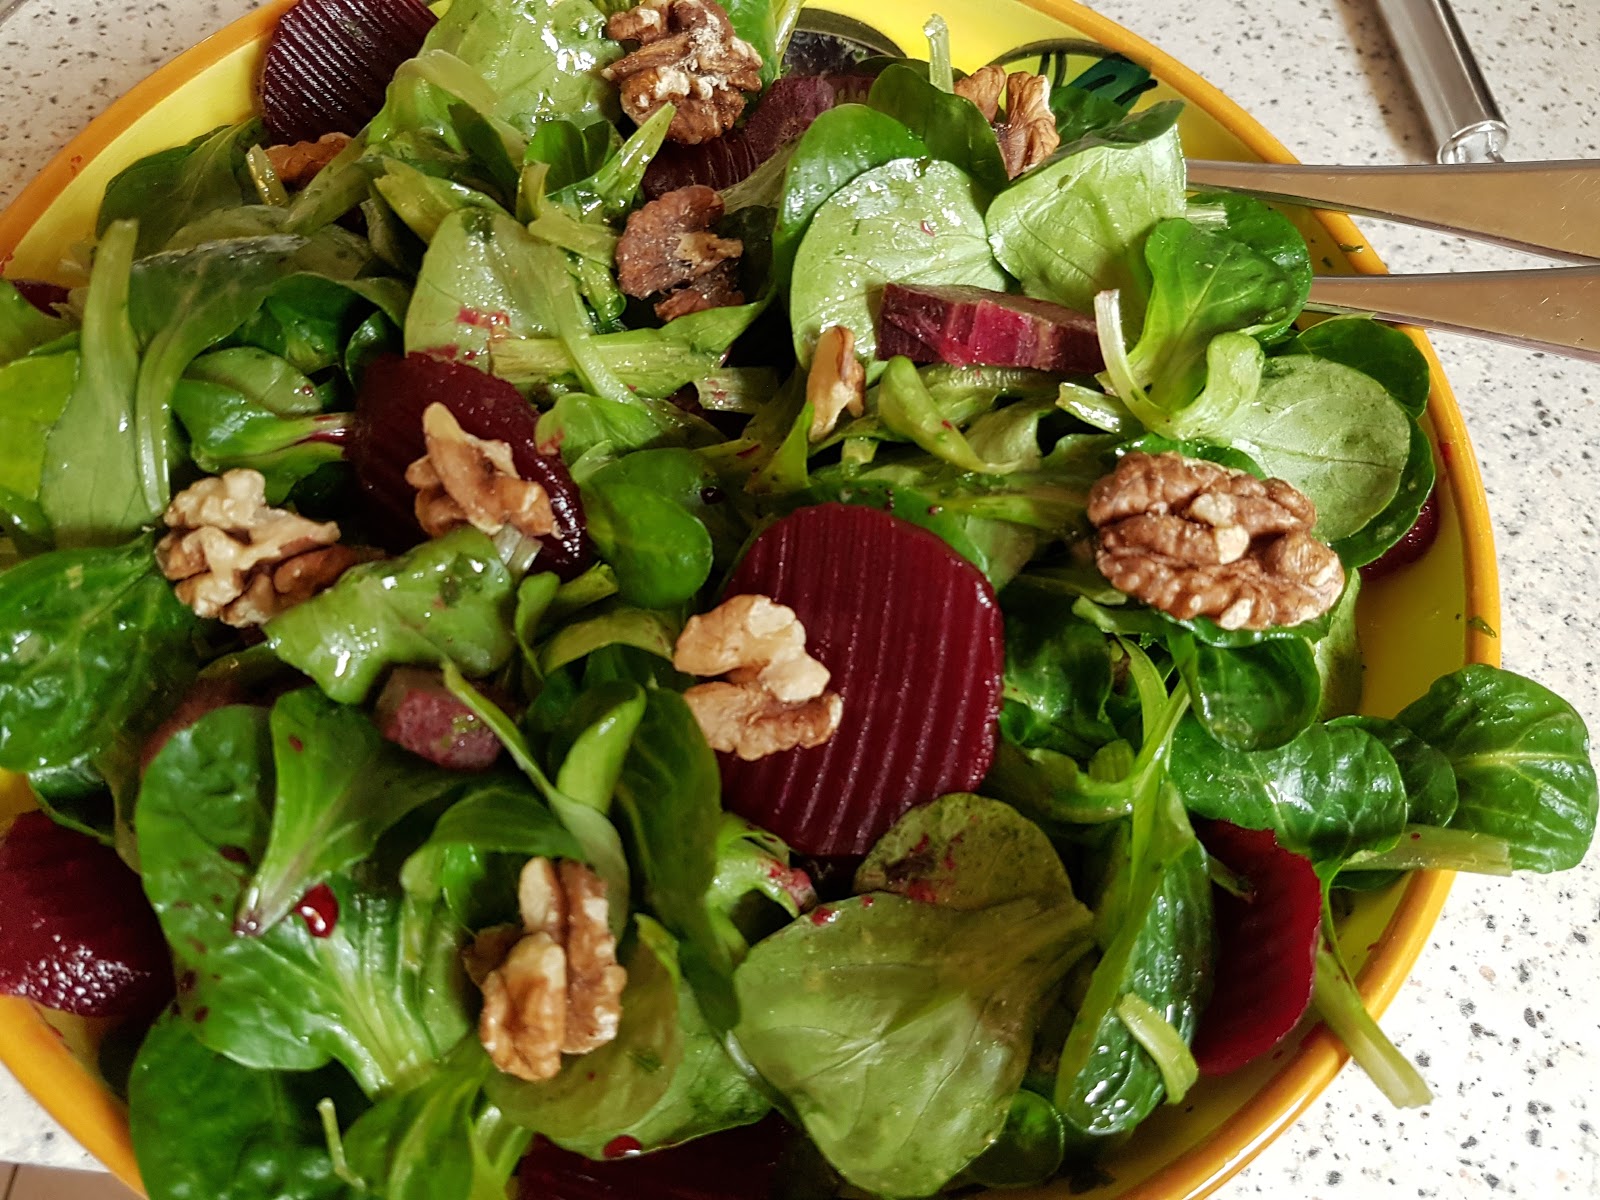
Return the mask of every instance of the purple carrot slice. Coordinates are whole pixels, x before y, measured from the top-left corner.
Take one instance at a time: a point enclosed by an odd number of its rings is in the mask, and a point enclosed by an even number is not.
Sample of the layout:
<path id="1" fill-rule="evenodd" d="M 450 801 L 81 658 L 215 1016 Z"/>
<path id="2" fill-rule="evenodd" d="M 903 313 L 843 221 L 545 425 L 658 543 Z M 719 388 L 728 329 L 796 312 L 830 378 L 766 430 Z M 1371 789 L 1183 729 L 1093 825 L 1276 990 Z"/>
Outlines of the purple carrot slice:
<path id="1" fill-rule="evenodd" d="M 856 77 L 788 76 L 774 82 L 744 126 L 693 146 L 667 143 L 651 163 L 641 183 L 645 195 L 649 200 L 682 187 L 700 183 L 720 191 L 742 180 L 785 145 L 801 136 L 821 113 L 865 91 L 862 85 L 870 86 L 870 79 Z"/>
<path id="2" fill-rule="evenodd" d="M 313 141 L 330 131 L 353 135 L 360 131 L 384 105 L 386 89 L 398 66 L 416 55 L 437 18 L 418 0 L 302 0 L 282 16 L 268 45 L 260 85 L 261 108 L 268 133 L 278 143 Z"/>
<path id="3" fill-rule="evenodd" d="M 1310 861 L 1279 846 L 1270 830 L 1247 830 L 1224 821 L 1198 822 L 1196 832 L 1208 852 L 1251 886 L 1249 900 L 1217 889 L 1214 900 L 1219 945 L 1213 995 L 1198 1024 L 1192 1050 L 1201 1073 L 1211 1076 L 1228 1074 L 1270 1050 L 1292 1031 L 1310 1004 L 1322 913 L 1321 887 Z"/>
<path id="4" fill-rule="evenodd" d="M 828 742 L 748 762 L 720 755 L 725 801 L 731 809 L 783 837 L 797 852 L 819 856 L 862 854 L 907 810 L 951 792 L 974 790 L 988 771 L 994 752 L 1004 656 L 1001 614 L 983 574 L 932 533 L 872 507 L 829 504 L 799 510 L 771 526 L 755 540 L 733 574 L 726 594 L 760 593 L 794 609 L 807 631 L 807 649 L 831 671 L 830 686 L 844 701 L 841 725 Z"/>
<path id="5" fill-rule="evenodd" d="M 546 538 L 535 565 L 555 571 L 564 580 L 581 573 L 592 559 L 592 547 L 586 528 L 578 489 L 558 454 L 541 453 L 537 441 L 537 413 L 511 384 L 469 366 L 414 352 L 403 358 L 391 354 L 372 360 L 363 374 L 347 453 L 373 513 L 394 548 L 417 543 L 423 536 L 414 514 L 415 490 L 404 479 L 407 467 L 426 453 L 422 424 L 423 413 L 432 402 L 443 403 L 467 434 L 508 443 L 519 476 L 540 484 L 550 498 L 559 532 Z"/>
<path id="6" fill-rule="evenodd" d="M 112 850 L 86 835 L 57 826 L 44 812 L 19 814 L 0 843 L 0 992 L 22 997 L 52 1009 L 93 1017 L 150 1018 L 173 996 L 174 982 L 166 943 L 136 874 Z"/>
<path id="7" fill-rule="evenodd" d="M 416 667 L 398 667 L 392 672 L 377 700 L 375 712 L 377 726 L 385 738 L 440 766 L 461 771 L 482 771 L 493 765 L 503 748 L 497 735 L 446 688 L 440 671 Z"/>
<path id="8" fill-rule="evenodd" d="M 877 324 L 877 354 L 881 360 L 903 355 L 917 363 L 939 363 L 1029 368 L 1065 374 L 1094 374 L 1104 368 L 1094 318 L 1046 301 L 969 286 L 928 287 L 887 283 Z"/>

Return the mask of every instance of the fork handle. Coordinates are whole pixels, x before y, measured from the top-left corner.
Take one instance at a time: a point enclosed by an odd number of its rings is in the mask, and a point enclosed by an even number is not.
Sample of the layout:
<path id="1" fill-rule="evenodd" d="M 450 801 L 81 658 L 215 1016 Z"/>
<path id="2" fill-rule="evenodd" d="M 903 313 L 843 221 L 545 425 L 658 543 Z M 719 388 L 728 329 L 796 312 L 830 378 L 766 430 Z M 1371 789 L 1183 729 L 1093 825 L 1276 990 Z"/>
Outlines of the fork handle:
<path id="1" fill-rule="evenodd" d="M 1264 198 L 1388 219 L 1571 260 L 1600 260 L 1600 161 L 1581 160 L 1477 164 L 1379 166 L 1350 168 L 1189 160 L 1189 185 L 1250 193 Z"/>
<path id="2" fill-rule="evenodd" d="M 1370 314 L 1386 320 L 1497 340 L 1600 363 L 1600 265 L 1513 271 L 1382 276 L 1320 277 L 1314 280 L 1307 306 L 1318 311 Z M 1450 167 L 1450 175 L 1463 168 Z"/>

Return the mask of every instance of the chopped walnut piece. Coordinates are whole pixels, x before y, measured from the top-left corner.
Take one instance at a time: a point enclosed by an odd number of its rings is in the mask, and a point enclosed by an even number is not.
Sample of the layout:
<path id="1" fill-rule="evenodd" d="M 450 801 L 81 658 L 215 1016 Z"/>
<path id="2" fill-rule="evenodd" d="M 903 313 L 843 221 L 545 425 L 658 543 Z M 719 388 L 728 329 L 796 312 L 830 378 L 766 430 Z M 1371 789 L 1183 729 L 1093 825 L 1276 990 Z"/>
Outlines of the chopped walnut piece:
<path id="1" fill-rule="evenodd" d="M 447 406 L 434 402 L 423 413 L 423 426 L 427 455 L 408 466 L 404 479 L 418 490 L 414 503 L 417 521 L 429 536 L 436 537 L 467 523 L 492 536 L 509 525 L 527 537 L 539 537 L 554 532 L 556 519 L 547 494 L 541 485 L 518 476 L 509 444 L 503 441 L 482 439 L 465 432 Z"/>
<path id="2" fill-rule="evenodd" d="M 162 518 L 170 530 L 155 546 L 156 559 L 165 577 L 175 583 L 177 597 L 202 617 L 218 618 L 235 628 L 258 625 L 329 586 L 350 566 L 372 556 L 374 552 L 338 545 L 338 524 L 315 522 L 266 504 L 264 476 L 254 470 L 236 469 L 216 477 L 206 477 L 174 497 Z"/>
<path id="3" fill-rule="evenodd" d="M 617 963 L 615 939 L 609 927 L 606 885 L 588 866 L 565 860 L 555 863 L 543 857 L 530 859 L 519 877 L 518 898 L 523 927 L 508 937 L 505 927 L 495 927 L 480 934 L 466 956 L 468 971 L 481 979 L 484 1000 L 479 1026 L 480 1041 L 499 1070 L 533 1082 L 552 1078 L 561 1070 L 563 1054 L 585 1054 L 612 1040 L 618 1031 L 626 970 Z M 498 950 L 499 965 L 479 976 L 486 960 Z"/>
<path id="4" fill-rule="evenodd" d="M 750 760 L 791 748 L 822 744 L 836 731 L 843 710 L 840 696 L 825 691 L 831 674 L 805 650 L 805 629 L 792 610 L 762 595 L 738 595 L 709 612 L 689 618 L 676 644 L 673 661 L 676 670 L 699 676 L 727 675 L 726 681 L 694 685 L 684 695 L 711 747 Z"/>
<path id="5" fill-rule="evenodd" d="M 655 307 L 658 315 L 667 320 L 703 309 L 744 303 L 733 264 L 744 248 L 739 240 L 720 237 L 710 230 L 723 214 L 723 201 L 716 191 L 703 185 L 693 185 L 668 192 L 631 213 L 616 249 L 618 285 L 625 294 L 638 298 L 667 293 Z"/>
<path id="6" fill-rule="evenodd" d="M 1008 75 L 1000 66 L 988 65 L 954 84 L 955 93 L 971 100 L 994 126 L 1008 176 L 1014 178 L 1042 162 L 1060 146 L 1060 139 L 1054 115 L 1049 107 L 1050 84 L 1045 77 L 1027 72 L 1014 72 Z M 1004 119 L 1000 119 L 999 100 L 1003 88 L 1006 98 Z"/>
<path id="7" fill-rule="evenodd" d="M 761 56 L 749 43 L 736 36 L 726 12 L 715 0 L 646 0 L 640 6 L 610 16 L 605 32 L 614 40 L 639 42 L 641 47 L 602 70 L 605 77 L 619 84 L 622 109 L 639 125 L 669 102 L 675 107 L 667 135 L 670 140 L 691 145 L 718 137 L 733 125 L 745 107 L 745 93 L 760 91 Z"/>
<path id="8" fill-rule="evenodd" d="M 1091 489 L 1088 516 L 1099 532 L 1096 565 L 1115 588 L 1179 619 L 1208 616 L 1224 629 L 1252 629 L 1298 624 L 1323 614 L 1337 602 L 1344 585 L 1344 570 L 1336 552 L 1310 534 L 1316 520 L 1314 504 L 1283 479 L 1259 480 L 1244 472 L 1173 453 L 1130 453 Z"/>
<path id="9" fill-rule="evenodd" d="M 842 414 L 847 411 L 853 416 L 861 416 L 864 411 L 865 395 L 865 369 L 854 353 L 855 339 L 851 330 L 843 326 L 833 326 L 823 331 L 816 344 L 807 380 L 807 400 L 812 405 L 813 415 L 808 437 L 812 443 L 821 441 L 831 434 Z"/>
<path id="10" fill-rule="evenodd" d="M 287 187 L 304 187 L 350 143 L 350 136 L 339 132 L 329 132 L 313 142 L 307 141 L 266 147 L 265 152 L 278 179 Z"/>

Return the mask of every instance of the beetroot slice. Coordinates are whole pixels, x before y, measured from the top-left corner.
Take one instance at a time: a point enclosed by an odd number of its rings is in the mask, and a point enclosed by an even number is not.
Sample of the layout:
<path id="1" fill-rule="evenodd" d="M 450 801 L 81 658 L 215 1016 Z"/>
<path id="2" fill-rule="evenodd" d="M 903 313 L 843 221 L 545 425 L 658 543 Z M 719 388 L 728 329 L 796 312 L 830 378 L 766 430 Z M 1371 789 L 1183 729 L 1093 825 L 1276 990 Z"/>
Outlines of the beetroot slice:
<path id="1" fill-rule="evenodd" d="M 280 142 L 314 141 L 327 132 L 358 133 L 383 107 L 387 86 L 399 65 L 417 54 L 437 18 L 418 0 L 302 0 L 282 16 L 268 45 L 260 86 L 261 108 L 269 136 Z"/>
<path id="2" fill-rule="evenodd" d="M 866 77 L 787 76 L 774 82 L 744 126 L 693 146 L 667 143 L 652 161 L 642 181 L 642 190 L 649 200 L 687 185 L 702 184 L 721 191 L 744 179 L 783 146 L 801 136 L 819 114 L 859 94 L 864 95 L 872 80 Z"/>
<path id="3" fill-rule="evenodd" d="M 1420 559 L 1436 540 L 1440 522 L 1437 486 L 1426 498 L 1412 527 L 1394 544 L 1374 561 L 1360 568 L 1364 580 L 1383 578 Z"/>
<path id="4" fill-rule="evenodd" d="M 1197 834 L 1209 853 L 1250 884 L 1254 892 L 1248 901 L 1218 889 L 1213 896 L 1219 944 L 1213 996 L 1199 1022 L 1192 1049 L 1201 1073 L 1212 1076 L 1230 1073 L 1270 1050 L 1294 1028 L 1310 1004 L 1322 913 L 1321 886 L 1308 859 L 1279 847 L 1271 831 L 1247 830 L 1222 821 L 1197 823 Z"/>
<path id="5" fill-rule="evenodd" d="M 466 365 L 415 353 L 403 357 L 388 355 L 374 359 L 363 372 L 347 456 L 389 543 L 397 549 L 422 538 L 414 513 L 415 490 L 404 478 L 407 467 L 426 453 L 421 418 L 430 403 L 444 403 L 467 434 L 508 443 L 520 477 L 539 483 L 549 496 L 559 531 L 546 538 L 535 565 L 569 579 L 582 572 L 593 558 L 578 491 L 559 455 L 541 453 L 537 443 L 537 413 L 511 384 Z"/>
<path id="6" fill-rule="evenodd" d="M 481 771 L 493 765 L 503 748 L 499 739 L 467 706 L 449 692 L 439 671 L 416 667 L 396 667 L 381 692 L 376 705 L 376 723 L 384 738 L 438 765 L 452 770 Z"/>
<path id="7" fill-rule="evenodd" d="M 87 836 L 58 826 L 42 812 L 19 814 L 0 845 L 0 992 L 22 997 L 47 1007 L 88 1017 L 152 1017 L 174 994 L 173 974 L 167 947 L 154 913 L 143 894 L 138 876 L 110 849 Z"/>
<path id="8" fill-rule="evenodd" d="M 731 809 L 779 835 L 801 854 L 827 856 L 865 853 L 906 810 L 948 793 L 976 789 L 993 759 L 1004 656 L 1001 613 L 985 576 L 937 536 L 877 508 L 828 504 L 800 510 L 770 526 L 751 546 L 728 584 L 727 594 L 760 593 L 793 608 L 807 630 L 807 649 L 833 673 L 829 687 L 843 698 L 843 720 L 831 739 L 819 747 L 787 751 L 751 762 L 720 755 L 725 800 Z"/>
<path id="9" fill-rule="evenodd" d="M 902 355 L 916 362 L 1029 368 L 1067 374 L 1092 374 L 1104 369 L 1094 318 L 1046 301 L 969 286 L 927 287 L 890 283 L 885 286 L 877 328 L 877 353 L 880 360 Z"/>
<path id="10" fill-rule="evenodd" d="M 9 281 L 20 295 L 43 314 L 53 317 L 60 317 L 57 306 L 67 302 L 70 295 L 69 289 L 61 285 L 43 281 L 27 279 L 14 279 Z"/>
<path id="11" fill-rule="evenodd" d="M 640 1155 L 634 1138 L 619 1137 L 607 1149 L 610 1161 L 594 1161 L 538 1137 L 519 1170 L 519 1200 L 759 1200 L 772 1194 L 779 1165 L 792 1132 L 778 1117 L 769 1117 L 756 1124 L 712 1134 L 668 1149 Z"/>

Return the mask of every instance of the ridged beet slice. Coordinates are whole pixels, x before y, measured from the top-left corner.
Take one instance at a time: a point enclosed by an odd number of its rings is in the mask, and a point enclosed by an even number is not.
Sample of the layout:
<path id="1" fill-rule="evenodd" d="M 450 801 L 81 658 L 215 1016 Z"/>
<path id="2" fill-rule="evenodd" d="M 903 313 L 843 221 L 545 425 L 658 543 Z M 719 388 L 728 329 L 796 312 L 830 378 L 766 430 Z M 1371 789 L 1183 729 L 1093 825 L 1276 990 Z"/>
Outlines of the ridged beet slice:
<path id="1" fill-rule="evenodd" d="M 440 671 L 414 667 L 398 667 L 391 674 L 376 702 L 376 723 L 383 737 L 444 768 L 467 771 L 480 771 L 492 766 L 503 748 L 499 739 L 469 708 L 447 690 Z"/>
<path id="2" fill-rule="evenodd" d="M 1385 577 L 1420 559 L 1434 543 L 1438 535 L 1440 520 L 1437 486 L 1426 498 L 1412 527 L 1395 543 L 1378 558 L 1360 568 L 1363 579 L 1369 580 Z"/>
<path id="3" fill-rule="evenodd" d="M 797 511 L 775 523 L 756 539 L 735 571 L 726 594 L 761 593 L 794 609 L 807 631 L 807 647 L 833 674 L 829 687 L 843 699 L 842 724 L 829 741 L 818 747 L 788 751 L 751 762 L 721 755 L 724 798 L 730 808 L 781 836 L 800 853 L 821 856 L 863 854 L 906 810 L 951 792 L 971 790 L 982 781 L 993 758 L 1004 655 L 1001 614 L 984 575 L 932 533 L 875 508 L 828 504 Z"/>
<path id="4" fill-rule="evenodd" d="M 151 1017 L 172 997 L 174 986 L 170 957 L 155 915 L 143 894 L 138 876 L 109 848 L 87 836 L 58 826 L 42 812 L 19 814 L 0 844 L 0 992 L 23 997 L 50 1008 L 90 1017 Z"/>
<path id="5" fill-rule="evenodd" d="M 416 55 L 437 18 L 418 0 L 302 0 L 282 16 L 268 45 L 260 85 L 261 108 L 269 136 L 280 142 L 312 141 L 329 132 L 358 133 L 384 105 L 386 89 L 398 65 Z"/>
<path id="6" fill-rule="evenodd" d="M 866 77 L 788 76 L 775 81 L 745 125 L 721 136 L 692 146 L 669 143 L 653 159 L 641 183 L 645 196 L 651 199 L 680 187 L 701 184 L 720 190 L 741 181 L 786 144 L 801 136 L 819 115 L 836 105 L 863 94 L 872 81 Z"/>
<path id="7" fill-rule="evenodd" d="M 559 531 L 546 539 L 535 566 L 552 568 L 562 579 L 572 578 L 586 568 L 593 557 L 578 490 L 559 455 L 541 453 L 536 440 L 538 414 L 511 384 L 466 365 L 415 352 L 402 358 L 391 354 L 374 359 L 363 373 L 347 455 L 375 513 L 396 547 L 422 539 L 414 514 L 415 490 L 404 479 L 406 468 L 426 453 L 421 418 L 430 403 L 444 403 L 467 434 L 509 443 L 519 476 L 541 484 L 551 500 Z"/>
<path id="8" fill-rule="evenodd" d="M 1247 830 L 1219 820 L 1198 824 L 1196 832 L 1210 854 L 1251 885 L 1252 895 L 1247 901 L 1217 888 L 1214 898 L 1219 943 L 1213 995 L 1199 1023 L 1192 1047 L 1199 1069 L 1206 1075 L 1223 1075 L 1237 1069 L 1275 1047 L 1295 1027 L 1310 1003 L 1322 914 L 1321 887 L 1309 860 L 1279 847 L 1271 831 Z"/>
<path id="9" fill-rule="evenodd" d="M 636 1153 L 637 1141 L 619 1137 L 607 1150 L 613 1157 L 608 1161 L 595 1161 L 560 1148 L 538 1137 L 519 1170 L 519 1200 L 762 1200 L 772 1194 L 780 1162 L 792 1134 L 787 1125 L 774 1116 L 756 1124 L 712 1134 L 669 1149 L 642 1155 Z"/>
<path id="10" fill-rule="evenodd" d="M 1092 374 L 1104 369 L 1094 318 L 1046 301 L 969 286 L 925 287 L 890 283 L 885 286 L 877 328 L 877 354 L 881 360 L 903 355 L 914 362 L 1017 367 L 1071 374 Z"/>

